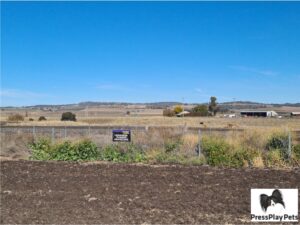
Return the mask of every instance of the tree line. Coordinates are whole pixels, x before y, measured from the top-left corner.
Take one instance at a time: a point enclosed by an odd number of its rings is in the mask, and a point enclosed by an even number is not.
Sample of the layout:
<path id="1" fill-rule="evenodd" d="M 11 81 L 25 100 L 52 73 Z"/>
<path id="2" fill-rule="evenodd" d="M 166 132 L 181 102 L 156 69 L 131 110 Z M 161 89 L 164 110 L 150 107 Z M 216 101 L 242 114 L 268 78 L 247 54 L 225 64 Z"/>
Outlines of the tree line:
<path id="1" fill-rule="evenodd" d="M 219 110 L 219 107 L 217 102 L 217 98 L 214 96 L 213 95 L 210 99 L 210 102 L 207 104 L 201 104 L 197 105 L 193 108 L 191 110 L 188 115 L 189 116 L 215 116 Z M 173 108 L 175 109 L 166 109 L 163 111 L 163 115 L 166 116 L 172 117 L 173 116 L 180 115 L 184 110 L 183 106 L 179 105 L 178 105 Z"/>

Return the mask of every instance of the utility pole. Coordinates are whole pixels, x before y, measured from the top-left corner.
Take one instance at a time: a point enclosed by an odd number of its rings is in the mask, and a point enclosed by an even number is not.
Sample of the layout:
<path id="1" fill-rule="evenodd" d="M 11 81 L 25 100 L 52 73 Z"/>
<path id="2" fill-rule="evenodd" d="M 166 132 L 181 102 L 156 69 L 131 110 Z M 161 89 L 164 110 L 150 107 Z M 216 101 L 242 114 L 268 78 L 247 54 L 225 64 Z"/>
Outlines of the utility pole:
<path id="1" fill-rule="evenodd" d="M 183 112 L 182 116 L 184 117 L 184 97 L 182 97 L 182 106 Z"/>
<path id="2" fill-rule="evenodd" d="M 88 112 L 89 108 L 88 105 L 87 105 L 85 113 L 86 118 L 88 118 Z"/>

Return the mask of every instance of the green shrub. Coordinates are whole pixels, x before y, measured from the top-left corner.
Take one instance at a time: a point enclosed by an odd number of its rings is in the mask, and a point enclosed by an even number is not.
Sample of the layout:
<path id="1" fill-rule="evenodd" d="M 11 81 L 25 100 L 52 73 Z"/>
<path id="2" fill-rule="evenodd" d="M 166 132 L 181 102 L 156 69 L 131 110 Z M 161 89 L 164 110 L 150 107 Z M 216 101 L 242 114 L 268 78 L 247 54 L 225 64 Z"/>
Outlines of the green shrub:
<path id="1" fill-rule="evenodd" d="M 201 147 L 204 154 L 206 158 L 208 164 L 213 166 L 217 166 L 236 167 L 236 168 L 246 166 L 252 166 L 255 158 L 259 156 L 259 151 L 254 149 L 242 148 L 235 148 L 229 144 L 223 139 L 218 137 L 210 137 L 208 138 L 203 138 Z"/>
<path id="2" fill-rule="evenodd" d="M 7 120 L 10 122 L 15 122 L 24 121 L 24 116 L 23 116 L 19 114 L 12 114 L 14 115 L 10 115 Z"/>
<path id="3" fill-rule="evenodd" d="M 232 154 L 232 162 L 231 164 L 236 167 L 249 166 L 253 166 L 255 158 L 260 156 L 260 152 L 257 150 L 249 148 L 239 148 L 241 149 L 236 149 Z"/>
<path id="4" fill-rule="evenodd" d="M 51 158 L 51 142 L 49 139 L 43 138 L 29 145 L 29 147 L 31 150 L 31 156 L 30 158 L 34 160 L 50 160 Z"/>
<path id="5" fill-rule="evenodd" d="M 141 162 L 145 161 L 146 158 L 143 149 L 133 144 L 128 144 L 127 147 L 124 158 L 125 163 L 126 162 Z"/>
<path id="6" fill-rule="evenodd" d="M 231 166 L 231 160 L 232 156 L 230 153 L 230 145 L 223 140 L 224 139 L 212 137 L 214 138 L 203 138 L 201 147 L 204 154 L 206 158 L 208 164 L 214 166 Z"/>
<path id="7" fill-rule="evenodd" d="M 45 116 L 40 116 L 38 120 L 39 121 L 46 121 L 47 120 Z"/>
<path id="8" fill-rule="evenodd" d="M 157 156 L 157 162 L 162 163 L 170 163 L 181 164 L 184 160 L 182 155 L 170 154 L 168 154 L 164 152 L 163 152 Z"/>
<path id="9" fill-rule="evenodd" d="M 76 157 L 74 149 L 71 142 L 69 141 L 64 141 L 66 142 L 59 143 L 55 145 L 52 146 L 51 156 L 51 160 L 68 161 L 77 161 L 77 157 Z"/>
<path id="10" fill-rule="evenodd" d="M 266 146 L 267 150 L 271 151 L 276 149 L 280 151 L 280 155 L 285 159 L 288 159 L 289 157 L 288 147 L 289 139 L 287 134 L 274 134 L 268 141 Z"/>
<path id="11" fill-rule="evenodd" d="M 62 114 L 61 121 L 76 121 L 76 115 L 74 113 L 70 112 L 65 112 Z"/>
<path id="12" fill-rule="evenodd" d="M 292 161 L 293 165 L 298 166 L 300 166 L 300 144 L 296 144 L 298 145 L 294 145 L 292 149 Z"/>
<path id="13" fill-rule="evenodd" d="M 96 144 L 91 141 L 87 139 L 84 140 L 77 143 L 72 147 L 74 147 L 75 155 L 76 156 L 81 160 L 97 160 L 99 156 L 99 152 L 97 147 Z"/>
<path id="14" fill-rule="evenodd" d="M 182 144 L 183 143 L 179 140 L 170 140 L 168 141 L 164 144 L 164 146 L 165 152 L 168 153 L 176 151 L 178 151 L 180 147 Z"/>
<path id="15" fill-rule="evenodd" d="M 146 160 L 146 158 L 145 154 L 143 150 L 137 146 L 133 144 L 125 144 L 121 145 L 115 144 L 111 144 L 113 145 L 108 145 L 103 148 L 100 153 L 100 160 L 110 161 L 119 162 L 142 162 Z"/>
<path id="16" fill-rule="evenodd" d="M 100 155 L 100 160 L 109 161 L 120 161 L 121 157 L 121 153 L 118 148 L 117 145 L 109 145 L 107 146 L 106 146 L 101 150 Z"/>
<path id="17" fill-rule="evenodd" d="M 48 139 L 41 139 L 30 145 L 30 147 L 32 154 L 31 158 L 37 160 L 53 160 L 72 161 L 76 161 L 97 160 L 99 156 L 99 152 L 95 144 L 89 140 L 84 140 L 74 143 L 69 142 L 71 141 L 65 141 L 61 143 L 51 144 L 51 141 Z"/>
<path id="18" fill-rule="evenodd" d="M 294 145 L 292 149 L 292 154 L 296 159 L 300 160 L 300 144 L 296 144 L 298 145 Z"/>
<path id="19" fill-rule="evenodd" d="M 192 112 L 194 116 L 209 116 L 209 113 L 207 105 L 206 105 L 202 104 L 204 105 L 198 105 L 193 108 L 192 107 Z M 189 116 L 191 116 L 190 114 Z"/>

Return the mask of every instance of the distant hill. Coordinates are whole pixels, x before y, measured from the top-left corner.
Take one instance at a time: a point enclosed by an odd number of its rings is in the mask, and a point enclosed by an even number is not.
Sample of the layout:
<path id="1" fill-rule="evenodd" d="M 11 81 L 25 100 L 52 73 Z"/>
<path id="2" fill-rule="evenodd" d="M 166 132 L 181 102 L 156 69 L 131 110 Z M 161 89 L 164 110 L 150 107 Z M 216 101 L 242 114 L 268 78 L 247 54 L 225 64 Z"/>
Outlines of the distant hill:
<path id="1" fill-rule="evenodd" d="M 75 104 L 50 105 L 39 105 L 20 107 L 0 107 L 3 108 L 29 108 L 36 109 L 34 108 L 45 109 L 83 109 L 87 107 L 107 106 L 111 106 L 115 107 L 120 106 L 144 106 L 147 108 L 158 109 L 162 109 L 173 106 L 183 104 L 180 102 L 163 102 L 141 103 L 137 103 L 115 102 L 99 102 L 85 101 L 87 102 L 82 102 Z M 274 107 L 278 108 L 279 107 L 300 107 L 300 103 L 286 103 L 282 104 L 274 103 L 262 103 L 247 101 L 234 101 L 232 102 L 227 102 L 219 103 L 220 110 L 225 112 L 226 111 L 234 110 L 253 109 L 271 108 Z M 208 104 L 206 103 L 185 103 L 185 106 L 191 107 L 198 104 Z"/>

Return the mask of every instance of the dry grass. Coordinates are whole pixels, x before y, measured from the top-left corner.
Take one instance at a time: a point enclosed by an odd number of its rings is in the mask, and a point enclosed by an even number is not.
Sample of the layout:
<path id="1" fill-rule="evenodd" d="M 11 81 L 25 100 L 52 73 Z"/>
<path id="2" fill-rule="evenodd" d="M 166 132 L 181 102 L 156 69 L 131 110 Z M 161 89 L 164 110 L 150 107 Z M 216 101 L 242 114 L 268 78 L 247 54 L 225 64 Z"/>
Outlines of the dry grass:
<path id="1" fill-rule="evenodd" d="M 181 126 L 211 128 L 244 128 L 248 129 L 253 128 L 258 129 L 275 128 L 300 129 L 300 119 L 292 118 L 284 118 L 280 119 L 274 118 L 229 118 L 207 117 L 190 117 L 180 118 L 174 117 L 152 116 L 140 116 L 136 117 L 130 116 L 129 117 L 123 116 L 88 118 L 77 117 L 78 122 L 66 122 L 60 121 L 60 118 L 51 118 L 47 117 L 47 121 L 37 121 L 38 117 L 34 117 L 30 116 L 35 120 L 30 122 L 28 117 L 24 119 L 26 120 L 15 124 L 22 126 L 24 125 L 37 126 L 62 126 L 85 125 L 93 126 L 94 125 L 98 125 L 127 126 L 172 126 L 176 127 Z M 1 117 L 1 121 L 7 121 L 5 117 Z"/>
<path id="2" fill-rule="evenodd" d="M 253 167 L 258 168 L 264 168 L 265 167 L 264 162 L 262 156 L 257 156 L 259 157 L 255 157 L 253 160 Z"/>

